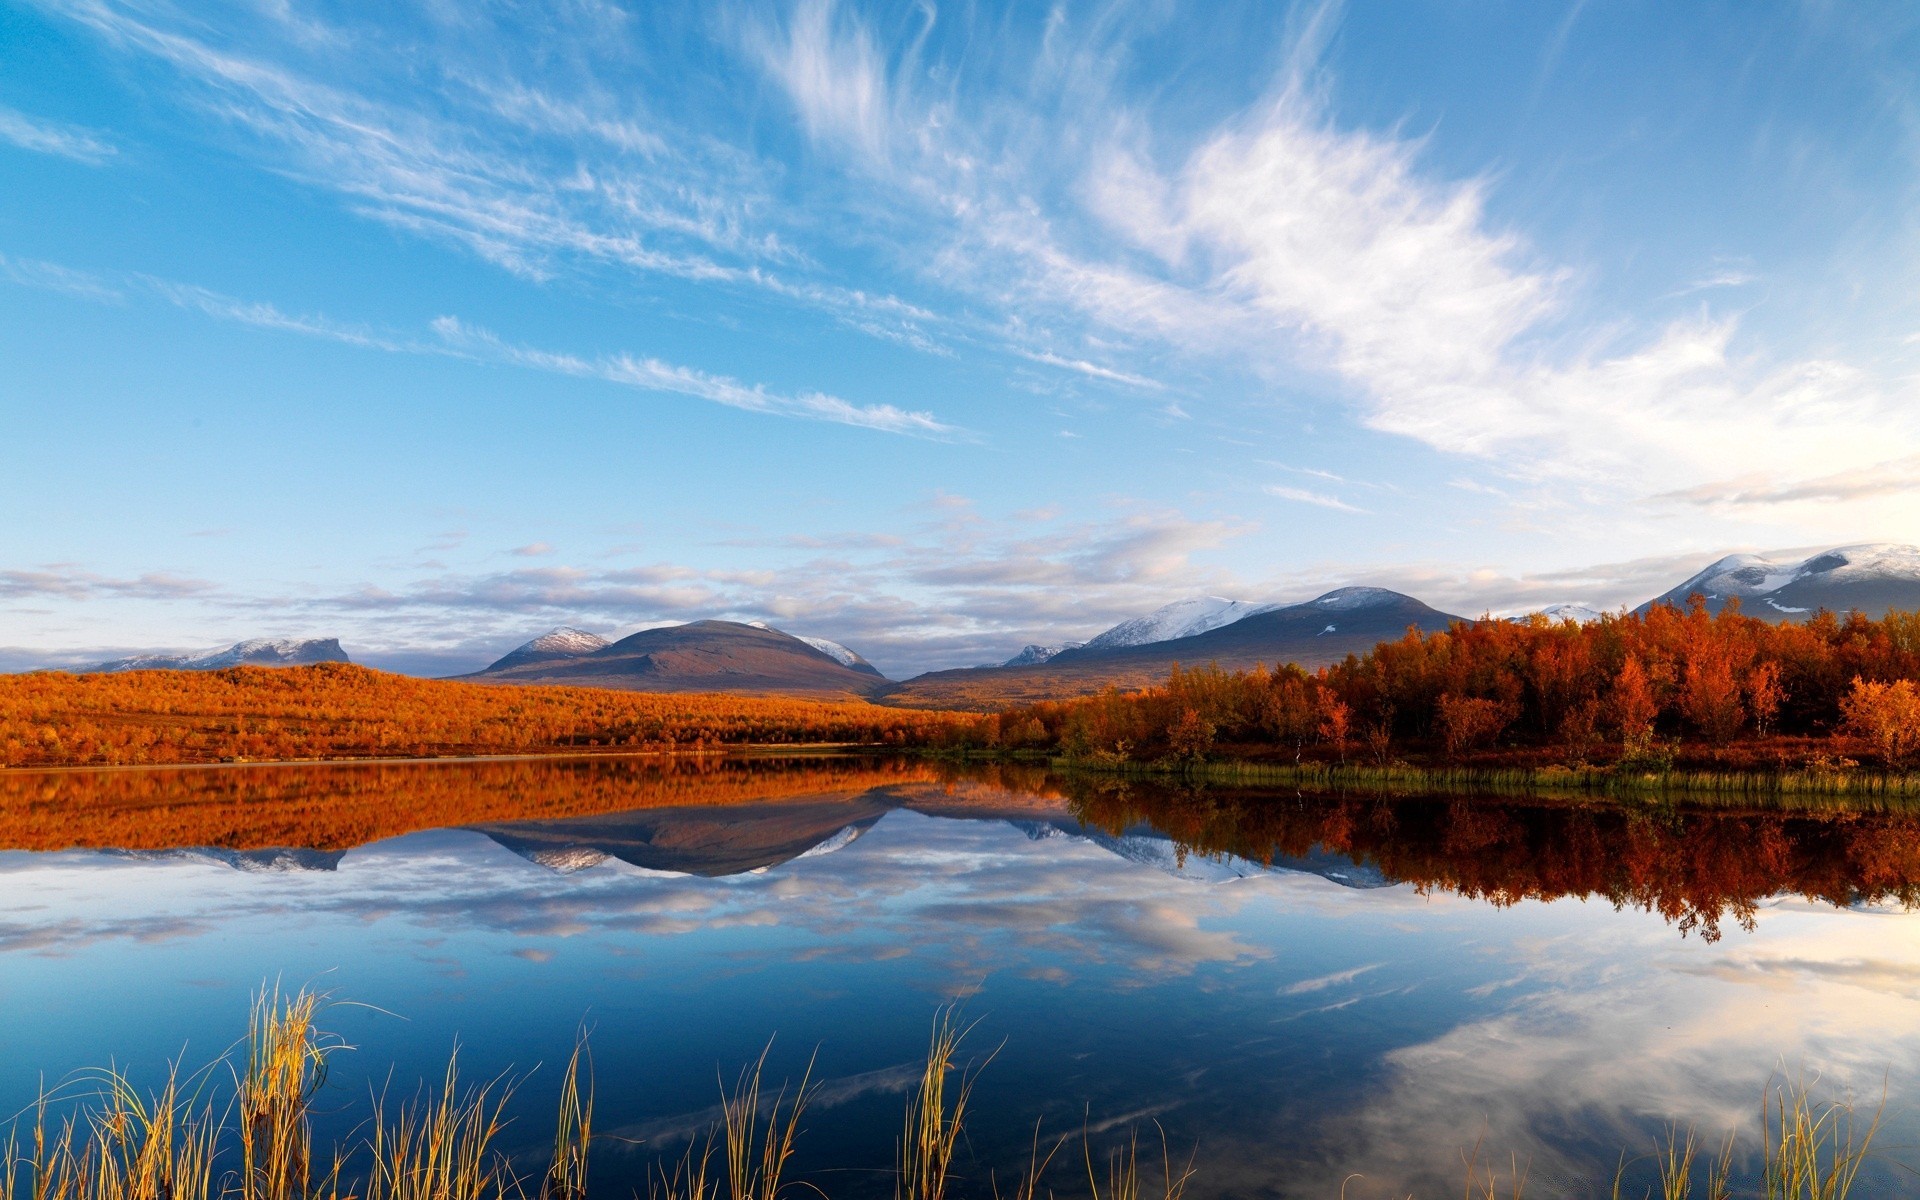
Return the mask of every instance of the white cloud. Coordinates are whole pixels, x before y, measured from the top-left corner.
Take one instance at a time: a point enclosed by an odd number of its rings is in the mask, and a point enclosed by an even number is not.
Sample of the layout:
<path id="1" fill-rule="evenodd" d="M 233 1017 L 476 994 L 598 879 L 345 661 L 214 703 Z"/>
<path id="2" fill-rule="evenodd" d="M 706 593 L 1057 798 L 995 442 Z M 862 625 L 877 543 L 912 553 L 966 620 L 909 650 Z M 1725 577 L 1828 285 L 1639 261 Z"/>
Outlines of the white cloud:
<path id="1" fill-rule="evenodd" d="M 27 150 L 66 158 L 88 164 L 99 164 L 116 154 L 117 148 L 93 132 L 35 119 L 10 108 L 0 107 L 0 139 Z"/>
<path id="2" fill-rule="evenodd" d="M 639 107 L 633 89 L 575 75 L 554 83 L 564 94 L 523 80 L 512 59 L 531 58 L 530 73 L 557 41 L 573 57 L 571 37 L 604 38 L 608 31 L 571 29 L 576 14 L 547 14 L 537 27 L 491 27 L 494 17 L 476 17 L 471 34 L 485 49 L 471 57 L 438 45 L 429 68 L 408 41 L 357 27 L 353 36 L 306 21 L 287 45 L 285 28 L 170 26 L 165 14 L 100 0 L 55 2 L 112 43 L 169 64 L 199 107 L 245 135 L 273 168 L 343 197 L 363 216 L 458 245 L 515 272 L 538 280 L 575 261 L 775 296 L 829 313 L 846 326 L 939 354 L 939 345 L 923 328 L 935 315 L 895 297 L 806 277 L 803 263 L 778 234 L 764 167 L 748 153 L 684 131 Z"/>
<path id="3" fill-rule="evenodd" d="M 1267 494 L 1277 498 L 1326 508 L 1338 511 L 1357 514 L 1366 512 L 1333 496 L 1308 490 L 1280 485 L 1267 485 L 1262 490 Z"/>
<path id="4" fill-rule="evenodd" d="M 650 357 L 621 354 L 593 360 L 510 344 L 491 333 L 445 315 L 432 322 L 434 330 L 449 348 L 478 359 L 568 375 L 599 379 L 644 390 L 685 395 L 748 411 L 834 422 L 889 432 L 931 437 L 950 437 L 962 432 L 935 419 L 930 413 L 904 410 L 890 404 L 860 405 L 814 390 L 790 395 Z"/>
<path id="5" fill-rule="evenodd" d="M 1703 313 L 1640 333 L 1616 324 L 1576 326 L 1567 317 L 1577 274 L 1541 260 L 1522 237 L 1488 217 L 1488 178 L 1448 178 L 1423 164 L 1423 144 L 1399 134 L 1341 127 L 1312 83 L 1313 57 L 1330 18 L 1320 9 L 1269 98 L 1191 138 L 1172 134 L 1166 115 L 1116 89 L 1110 63 L 1126 61 L 1125 21 L 1086 21 L 1059 9 L 1042 47 L 999 46 L 1004 55 L 1030 54 L 1028 92 L 954 97 L 947 63 L 920 65 L 916 47 L 894 53 L 854 14 L 816 2 L 781 30 L 757 34 L 762 58 L 820 147 L 846 151 L 848 166 L 939 225 L 927 273 L 1005 306 L 1015 330 L 1048 328 L 1070 313 L 1111 344 L 1113 357 L 1170 346 L 1201 366 L 1237 363 L 1277 377 L 1305 365 L 1339 382 L 1365 425 L 1453 454 L 1491 460 L 1522 479 L 1590 488 L 1608 504 L 1759 470 L 1798 478 L 1861 468 L 1863 457 L 1920 452 L 1920 407 L 1906 390 L 1853 363 L 1742 347 L 1739 319 Z M 1751 276 L 1728 266 L 1697 282 L 1703 287 L 1738 287 Z"/>
<path id="6" fill-rule="evenodd" d="M 383 332 L 317 315 L 293 315 L 270 303 L 238 299 L 209 289 L 142 275 L 125 276 L 122 286 L 142 288 L 174 305 L 224 321 L 396 353 L 443 355 L 595 379 L 644 390 L 690 396 L 746 411 L 831 422 L 893 433 L 936 438 L 960 437 L 966 433 L 926 412 L 905 410 L 890 404 L 860 405 L 817 390 L 788 394 L 652 357 L 623 353 L 592 359 L 516 345 L 449 315 L 431 322 L 432 339 L 419 339 Z M 46 263 L 10 259 L 0 254 L 0 275 L 17 283 L 54 290 L 97 301 L 119 300 L 123 294 L 94 275 Z"/>

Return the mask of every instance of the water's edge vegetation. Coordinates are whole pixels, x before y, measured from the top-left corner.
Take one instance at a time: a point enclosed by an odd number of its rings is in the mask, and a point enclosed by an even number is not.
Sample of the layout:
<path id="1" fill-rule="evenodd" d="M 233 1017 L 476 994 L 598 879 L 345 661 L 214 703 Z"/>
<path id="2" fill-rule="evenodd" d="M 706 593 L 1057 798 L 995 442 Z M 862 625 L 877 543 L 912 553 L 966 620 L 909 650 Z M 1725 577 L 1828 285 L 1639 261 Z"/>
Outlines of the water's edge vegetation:
<path id="1" fill-rule="evenodd" d="M 145 1089 L 118 1069 L 104 1068 L 68 1080 L 10 1123 L 0 1166 L 0 1200 L 586 1200 L 590 1196 L 595 1107 L 593 1065 L 583 1033 L 563 1070 L 549 1153 L 511 1155 L 506 1136 L 515 1079 L 464 1083 L 452 1058 L 440 1080 L 398 1103 L 377 1092 L 346 1144 L 318 1145 L 311 1120 L 332 1059 L 350 1047 L 323 1028 L 324 997 L 305 990 L 284 997 L 276 988 L 256 997 L 247 1038 L 224 1058 L 183 1076 L 178 1065 L 157 1088 Z M 963 1045 L 974 1028 L 951 1005 L 937 1012 L 917 1084 L 910 1086 L 895 1151 L 895 1200 L 944 1200 L 966 1196 L 1021 1200 L 1064 1194 L 1099 1200 L 1180 1200 L 1205 1169 L 1202 1146 L 1176 1151 L 1162 1130 L 1149 1134 L 1143 1167 L 1138 1127 L 1097 1149 L 1090 1133 L 1047 1135 L 1036 1125 L 1028 1163 L 1007 1188 L 990 1172 L 984 1185 L 964 1160 L 975 1083 L 994 1056 L 964 1058 Z M 1649 1154 L 1620 1157 L 1611 1192 L 1619 1200 L 1630 1174 L 1663 1200 L 1724 1200 L 1738 1193 L 1797 1200 L 1845 1200 L 1874 1158 L 1880 1112 L 1859 1112 L 1845 1100 L 1817 1100 L 1804 1084 L 1776 1081 L 1762 1094 L 1760 1146 L 1744 1147 L 1734 1132 L 1710 1143 L 1676 1122 Z M 767 1080 L 765 1052 L 722 1090 L 718 1118 L 677 1157 L 652 1163 L 648 1200 L 775 1200 L 800 1188 L 829 1200 L 819 1183 L 793 1177 L 793 1160 L 817 1086 L 809 1066 L 797 1084 Z M 1462 1152 L 1468 1197 L 1523 1199 L 1529 1167 L 1516 1157 L 1502 1167 L 1483 1142 Z M 1354 1174 L 1339 1193 L 1363 1195 L 1365 1180 Z"/>

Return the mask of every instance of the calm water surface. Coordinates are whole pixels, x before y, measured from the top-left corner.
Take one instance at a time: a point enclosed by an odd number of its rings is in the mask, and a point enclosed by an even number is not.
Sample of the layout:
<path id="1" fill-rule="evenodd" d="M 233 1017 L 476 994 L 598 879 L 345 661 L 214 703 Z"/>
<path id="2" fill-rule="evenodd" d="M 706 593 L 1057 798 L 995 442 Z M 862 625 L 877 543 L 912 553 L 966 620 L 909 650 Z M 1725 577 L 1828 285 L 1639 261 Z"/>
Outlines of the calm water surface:
<path id="1" fill-rule="evenodd" d="M 645 1172 L 711 1121 L 718 1085 L 772 1040 L 771 1073 L 796 1078 L 812 1055 L 823 1090 L 806 1124 L 799 1171 L 835 1199 L 886 1195 L 900 1108 L 937 1005 L 962 997 L 979 1054 L 1001 1049 L 980 1077 L 964 1193 L 984 1195 L 1024 1164 L 1034 1126 L 1111 1145 L 1137 1128 L 1196 1158 L 1195 1196 L 1335 1196 L 1357 1196 L 1452 1195 L 1468 1148 L 1532 1161 L 1529 1195 L 1605 1195 L 1621 1149 L 1648 1150 L 1670 1120 L 1754 1135 L 1761 1088 L 1784 1071 L 1888 1107 L 1874 1194 L 1910 1192 L 1920 1097 L 1920 925 L 1907 910 L 1920 876 L 1920 821 L 1904 816 L 1603 809 L 1520 802 L 1364 799 L 1076 784 L 1036 774 L 727 764 L 690 775 L 619 763 L 265 769 L 0 779 L 0 844 L 94 848 L 0 851 L 0 1107 L 28 1105 L 43 1079 L 111 1061 L 151 1078 L 173 1057 L 198 1064 L 228 1048 L 262 980 L 322 987 L 341 1000 L 328 1019 L 357 1049 L 337 1059 L 326 1100 L 341 1114 L 383 1081 L 402 1091 L 439 1072 L 455 1046 L 470 1078 L 517 1071 L 523 1141 L 543 1138 L 558 1066 L 582 1024 L 590 1028 L 598 1081 L 597 1195 L 645 1194 Z M 1062 1195 L 1084 1192 L 1085 1166 L 1070 1149 L 1049 1180 Z M 80 802 L 103 815 L 75 824 Z"/>

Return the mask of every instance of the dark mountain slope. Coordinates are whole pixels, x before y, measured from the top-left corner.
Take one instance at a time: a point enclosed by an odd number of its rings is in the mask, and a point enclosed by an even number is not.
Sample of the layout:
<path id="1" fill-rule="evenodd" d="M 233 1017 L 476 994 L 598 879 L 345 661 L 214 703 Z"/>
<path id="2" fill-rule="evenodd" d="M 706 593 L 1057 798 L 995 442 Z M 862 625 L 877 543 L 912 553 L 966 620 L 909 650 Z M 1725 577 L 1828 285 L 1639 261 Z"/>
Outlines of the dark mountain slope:
<path id="1" fill-rule="evenodd" d="M 640 632 L 589 653 L 499 664 L 465 678 L 476 682 L 586 686 L 662 692 L 731 692 L 767 694 L 865 696 L 886 685 L 884 680 L 866 671 L 852 669 L 804 641 L 778 631 L 741 623 L 710 620 Z"/>

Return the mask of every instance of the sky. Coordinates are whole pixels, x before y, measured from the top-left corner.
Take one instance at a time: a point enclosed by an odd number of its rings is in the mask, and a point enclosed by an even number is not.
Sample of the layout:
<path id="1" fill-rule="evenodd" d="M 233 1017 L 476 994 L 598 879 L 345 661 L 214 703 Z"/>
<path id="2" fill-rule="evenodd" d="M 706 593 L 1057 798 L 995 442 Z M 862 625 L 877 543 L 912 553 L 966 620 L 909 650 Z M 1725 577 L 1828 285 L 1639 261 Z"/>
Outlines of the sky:
<path id="1" fill-rule="evenodd" d="M 1915 540 L 1920 513 L 1920 11 L 1901 3 L 1235 3 L 619 3 L 326 5 L 300 0 L 0 0 L 0 669 L 276 636 L 338 636 L 356 661 L 429 674 L 471 669 L 557 624 L 613 635 L 664 622 L 728 616 L 846 642 L 895 678 L 1076 638 L 1191 594 L 1295 602 L 1348 583 L 1395 587 L 1457 614 L 1642 602 L 1726 552 Z"/>

